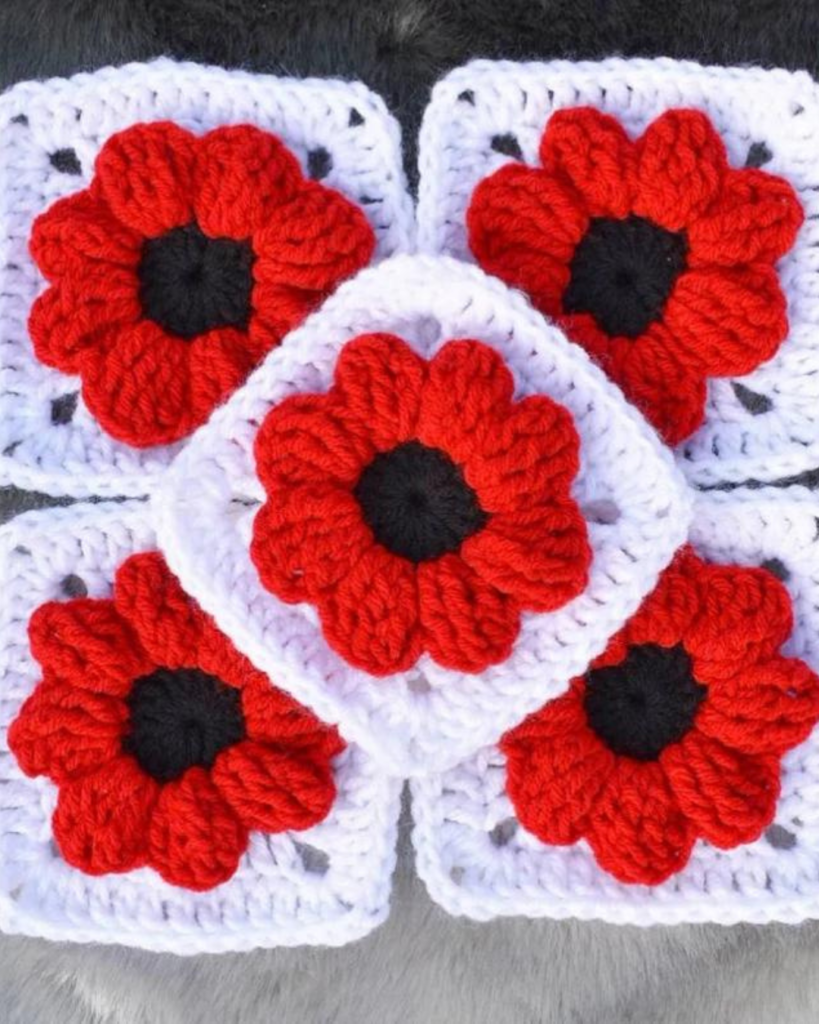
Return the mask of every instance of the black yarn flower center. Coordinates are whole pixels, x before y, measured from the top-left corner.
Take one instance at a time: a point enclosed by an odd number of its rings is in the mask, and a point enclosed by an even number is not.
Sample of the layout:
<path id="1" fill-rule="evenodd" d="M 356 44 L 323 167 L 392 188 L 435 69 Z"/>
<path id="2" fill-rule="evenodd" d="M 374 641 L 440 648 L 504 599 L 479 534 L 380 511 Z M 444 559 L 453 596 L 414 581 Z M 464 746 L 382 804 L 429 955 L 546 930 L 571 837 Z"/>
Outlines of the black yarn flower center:
<path id="1" fill-rule="evenodd" d="M 587 675 L 584 705 L 589 725 L 614 753 L 645 761 L 655 760 L 667 746 L 680 740 L 691 728 L 698 708 L 707 690 L 693 678 L 690 657 L 681 645 L 668 648 L 652 644 L 631 647 L 625 660 L 618 665 L 591 670 Z"/>
<path id="2" fill-rule="evenodd" d="M 467 484 L 460 468 L 441 450 L 423 445 L 417 441 L 408 441 L 387 452 L 379 453 L 363 471 L 354 491 L 366 521 L 379 543 L 393 553 L 417 563 L 457 551 L 465 540 L 484 526 L 488 519 L 471 487 Z"/>
<path id="3" fill-rule="evenodd" d="M 153 672 L 136 680 L 126 701 L 130 710 L 129 731 L 123 742 L 123 749 L 133 755 L 146 773 L 161 782 L 167 782 L 179 777 L 192 766 L 211 767 L 220 751 L 244 739 L 245 729 L 239 691 L 215 677 L 195 668 L 174 669 L 158 668 Z"/>
<path id="4" fill-rule="evenodd" d="M 194 222 L 144 242 L 138 270 L 141 303 L 144 315 L 169 332 L 187 340 L 206 331 L 220 327 L 247 328 L 251 306 L 253 252 L 248 242 L 225 238 L 209 238 Z"/>
<path id="5" fill-rule="evenodd" d="M 571 277 L 563 296 L 564 312 L 591 314 L 598 326 L 609 335 L 636 338 L 661 316 L 676 280 L 686 266 L 687 242 L 684 234 L 669 231 L 643 218 L 634 215 L 622 220 L 607 218 L 594 218 L 576 249 L 570 265 Z"/>

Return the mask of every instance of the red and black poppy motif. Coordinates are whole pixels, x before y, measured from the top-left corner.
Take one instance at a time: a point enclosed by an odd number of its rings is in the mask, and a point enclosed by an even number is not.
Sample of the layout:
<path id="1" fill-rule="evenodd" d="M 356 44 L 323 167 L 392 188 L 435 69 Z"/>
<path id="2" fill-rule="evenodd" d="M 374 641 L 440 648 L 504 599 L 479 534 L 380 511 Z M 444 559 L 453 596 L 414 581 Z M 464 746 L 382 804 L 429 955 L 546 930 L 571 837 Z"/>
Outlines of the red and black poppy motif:
<path id="1" fill-rule="evenodd" d="M 444 667 L 473 673 L 506 659 L 519 632 L 521 611 L 552 612 L 583 592 L 591 558 L 586 526 L 570 491 L 579 466 L 579 441 L 570 413 L 545 395 L 513 400 L 514 380 L 497 351 L 471 340 L 450 341 L 427 363 L 397 336 L 375 334 L 357 337 L 342 349 L 329 393 L 290 396 L 271 410 L 259 430 L 255 445 L 256 467 L 269 498 L 254 520 L 251 554 L 264 586 L 286 603 L 310 602 L 318 609 L 326 642 L 350 664 L 378 676 L 410 669 L 424 651 Z"/>
<path id="2" fill-rule="evenodd" d="M 788 331 L 786 304 L 773 264 L 791 248 L 804 215 L 794 190 L 784 179 L 754 168 L 729 168 L 723 142 L 703 112 L 684 109 L 668 111 L 653 122 L 639 139 L 631 142 L 622 126 L 612 117 L 589 107 L 557 111 L 549 120 L 540 145 L 541 168 L 509 164 L 482 181 L 475 190 L 467 214 L 469 244 L 480 265 L 526 293 L 540 310 L 558 321 L 570 338 L 582 345 L 672 445 L 682 441 L 703 423 L 707 378 L 745 375 L 773 356 Z"/>
<path id="3" fill-rule="evenodd" d="M 331 759 L 345 748 L 338 734 L 276 688 L 242 656 L 181 589 L 158 553 L 133 555 L 117 571 L 113 600 L 79 598 L 40 606 L 29 623 L 30 647 L 44 674 L 9 729 L 9 745 L 26 775 L 49 777 L 59 789 L 52 831 L 64 860 L 92 876 L 151 866 L 171 885 L 206 891 L 232 877 L 247 846 L 249 830 L 271 833 L 309 828 L 327 817 L 336 796 Z"/>
<path id="4" fill-rule="evenodd" d="M 170 122 L 135 125 L 110 137 L 99 154 L 90 187 L 56 202 L 33 223 L 31 254 L 52 286 L 35 302 L 28 322 L 36 356 L 46 364 L 81 377 L 84 402 L 103 428 L 116 439 L 138 447 L 170 443 L 190 434 L 276 344 L 342 281 L 370 261 L 375 237 L 362 211 L 336 191 L 303 177 L 297 160 L 277 137 L 249 125 L 222 127 L 198 137 Z"/>
<path id="5" fill-rule="evenodd" d="M 624 882 L 656 885 L 683 868 L 698 837 L 726 850 L 757 839 L 773 819 L 780 788 L 780 761 L 786 752 L 806 739 L 819 719 L 819 678 L 801 661 L 778 653 L 792 631 L 792 609 L 786 588 L 767 570 L 705 564 L 688 548 L 679 554 L 651 595 L 584 676 L 574 680 L 568 693 L 549 703 L 504 736 L 500 744 L 507 760 L 507 790 L 523 826 L 547 844 L 566 845 L 585 838 L 602 868 Z"/>

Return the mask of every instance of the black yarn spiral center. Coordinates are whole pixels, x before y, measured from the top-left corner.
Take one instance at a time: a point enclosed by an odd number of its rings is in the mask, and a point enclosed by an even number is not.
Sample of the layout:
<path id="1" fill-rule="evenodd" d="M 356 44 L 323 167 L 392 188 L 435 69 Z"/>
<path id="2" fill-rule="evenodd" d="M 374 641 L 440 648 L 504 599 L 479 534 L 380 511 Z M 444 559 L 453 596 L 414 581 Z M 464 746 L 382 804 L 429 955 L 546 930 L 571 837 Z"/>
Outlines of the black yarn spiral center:
<path id="1" fill-rule="evenodd" d="M 632 647 L 622 664 L 591 670 L 586 677 L 585 710 L 590 727 L 614 753 L 645 761 L 655 760 L 667 746 L 680 740 L 691 728 L 698 708 L 707 690 L 693 678 L 690 657 L 681 645 L 668 648 L 652 644 Z"/>
<path id="2" fill-rule="evenodd" d="M 387 452 L 378 454 L 362 473 L 354 491 L 366 521 L 379 543 L 393 553 L 417 563 L 457 551 L 465 540 L 484 526 L 488 519 L 471 487 L 467 484 L 460 468 L 442 451 L 410 440 Z"/>
<path id="3" fill-rule="evenodd" d="M 576 249 L 570 265 L 571 277 L 563 296 L 564 312 L 591 314 L 598 326 L 609 335 L 636 338 L 661 316 L 676 280 L 686 265 L 687 243 L 684 234 L 669 231 L 643 218 L 634 215 L 622 220 L 603 218 L 594 219 Z"/>
<path id="4" fill-rule="evenodd" d="M 124 750 L 133 755 L 146 773 L 161 782 L 167 782 L 179 777 L 192 766 L 211 767 L 220 751 L 244 738 L 245 726 L 239 691 L 215 677 L 195 668 L 174 669 L 158 668 L 153 672 L 136 680 L 127 699 L 130 712 L 129 731 L 123 742 Z"/>
<path id="5" fill-rule="evenodd" d="M 209 330 L 220 327 L 247 328 L 251 307 L 253 253 L 249 243 L 227 238 L 210 238 L 194 223 L 144 241 L 138 270 L 141 303 L 144 315 L 169 332 L 187 340 Z"/>

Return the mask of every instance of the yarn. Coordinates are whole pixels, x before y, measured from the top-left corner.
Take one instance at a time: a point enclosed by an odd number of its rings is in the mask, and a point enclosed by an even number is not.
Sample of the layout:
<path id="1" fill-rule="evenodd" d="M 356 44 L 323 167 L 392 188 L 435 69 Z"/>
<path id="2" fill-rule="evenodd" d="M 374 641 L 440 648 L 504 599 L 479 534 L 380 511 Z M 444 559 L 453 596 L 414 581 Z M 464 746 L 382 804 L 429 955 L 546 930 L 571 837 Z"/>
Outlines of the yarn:
<path id="1" fill-rule="evenodd" d="M 631 924 L 800 920 L 813 916 L 819 900 L 815 871 L 819 832 L 809 813 L 816 773 L 819 709 L 817 598 L 819 588 L 814 495 L 799 488 L 786 491 L 745 490 L 702 496 L 696 505 L 691 534 L 701 554 L 683 549 L 638 611 L 569 690 L 507 733 L 497 748 L 486 748 L 447 773 L 412 782 L 418 870 L 446 910 L 483 919 L 501 914 L 593 918 Z M 493 828 L 510 819 L 520 825 L 500 849 L 489 842 Z M 773 559 L 792 568 L 783 584 L 761 564 Z M 779 843 L 773 819 L 792 841 Z"/>
<path id="2" fill-rule="evenodd" d="M 44 675 L 9 728 L 8 745 L 25 773 L 50 777 L 60 788 L 52 827 L 62 855 L 74 867 L 93 875 L 151 866 L 170 884 L 203 891 L 226 882 L 236 871 L 251 829 L 274 832 L 311 827 L 328 815 L 336 795 L 330 760 L 345 747 L 338 735 L 269 684 L 187 598 L 157 553 L 132 555 L 117 571 L 114 600 L 86 598 L 42 604 L 28 625 L 32 649 Z"/>
<path id="3" fill-rule="evenodd" d="M 180 453 L 154 497 L 162 549 L 184 586 L 260 669 L 367 751 L 392 775 L 427 773 L 453 764 L 564 690 L 630 616 L 686 536 L 690 498 L 666 448 L 586 356 L 520 296 L 475 268 L 446 259 L 406 256 L 367 269 L 342 286 L 254 375 Z"/>
<path id="4" fill-rule="evenodd" d="M 810 470 L 819 463 L 819 437 L 803 403 L 814 374 L 819 307 L 815 299 L 813 254 L 819 237 L 819 176 L 809 170 L 819 128 L 819 105 L 810 75 L 754 68 L 702 67 L 690 62 L 610 58 L 600 61 L 529 63 L 476 61 L 450 73 L 436 85 L 422 124 L 419 151 L 419 249 L 475 262 L 522 288 L 539 308 L 559 320 L 671 443 L 679 443 L 680 468 L 698 485 L 777 480 Z M 636 216 L 686 239 L 687 260 L 655 322 L 640 335 L 611 334 L 617 320 L 596 321 L 591 301 L 575 310 L 568 291 L 574 255 L 595 220 L 625 221 Z M 605 256 L 599 278 L 589 265 L 592 301 L 629 248 Z M 630 312 L 635 293 L 604 287 L 610 309 Z M 748 409 L 733 386 L 739 381 L 761 399 Z M 656 315 L 662 291 L 653 293 L 654 268 L 645 279 L 655 300 L 645 308 Z M 520 153 L 498 151 L 496 139 L 514 137 Z M 684 110 L 705 128 L 672 124 Z M 632 187 L 645 179 L 646 190 L 637 195 Z M 702 210 L 715 186 L 710 208 Z"/>
<path id="5" fill-rule="evenodd" d="M 20 83 L 0 97 L 0 176 L 6 185 L 0 196 L 0 310 L 5 340 L 0 357 L 0 477 L 24 488 L 77 497 L 144 495 L 168 465 L 182 441 L 311 308 L 371 254 L 379 260 L 412 247 L 415 219 L 401 164 L 398 127 L 381 100 L 360 84 L 318 79 L 301 80 L 200 66 L 163 59 L 59 79 Z M 157 123 L 179 122 L 167 152 L 169 161 L 140 143 L 120 145 L 141 122 L 155 132 Z M 265 259 L 246 259 L 254 240 L 248 222 L 259 200 L 271 209 Z M 141 270 L 155 263 L 161 236 L 189 240 L 156 264 L 153 286 L 143 290 L 139 271 L 144 249 L 152 253 Z M 190 249 L 194 224 L 208 240 L 207 281 L 191 282 L 185 257 L 205 256 L 200 240 Z M 75 415 L 65 422 L 50 422 L 49 402 L 82 386 Z M 205 213 L 173 221 L 174 166 L 180 175 L 185 209 L 200 196 Z M 186 148 L 185 137 L 193 137 L 201 156 L 192 188 L 183 163 L 174 163 L 174 147 Z M 48 282 L 29 250 L 33 226 L 44 213 L 50 236 L 37 250 Z M 126 227 L 131 211 L 144 200 L 149 215 L 141 230 Z M 119 157 L 109 161 L 108 191 L 103 197 L 98 164 L 119 145 Z M 104 205 L 113 195 L 116 216 Z"/>
<path id="6" fill-rule="evenodd" d="M 567 411 L 543 395 L 512 402 L 513 378 L 496 351 L 474 340 L 448 341 L 427 364 L 398 336 L 375 334 L 356 337 L 342 348 L 328 395 L 294 395 L 271 409 L 256 436 L 254 458 L 269 499 L 255 519 L 251 555 L 265 587 L 286 602 L 308 601 L 317 605 L 327 643 L 349 663 L 377 676 L 408 670 L 425 650 L 443 667 L 474 673 L 506 659 L 517 636 L 521 611 L 553 612 L 585 589 L 591 556 L 585 524 L 569 490 L 579 467 L 578 437 Z"/>
<path id="7" fill-rule="evenodd" d="M 779 792 L 779 763 L 784 754 L 807 738 L 819 718 L 819 679 L 803 662 L 783 657 L 778 651 L 789 636 L 793 623 L 788 591 L 764 569 L 709 566 L 685 548 L 661 577 L 658 586 L 584 677 L 574 679 L 570 693 L 548 704 L 502 738 L 500 748 L 507 757 L 507 790 L 523 825 L 544 842 L 565 844 L 586 838 L 601 868 L 627 883 L 659 884 L 685 865 L 697 836 L 725 849 L 755 840 L 772 821 Z M 586 787 L 560 781 L 566 774 L 585 778 Z"/>
<path id="8" fill-rule="evenodd" d="M 617 665 L 601 667 L 590 671 L 585 678 L 584 707 L 589 726 L 613 753 L 645 761 L 655 760 L 667 746 L 681 740 L 693 725 L 698 707 L 707 691 L 691 675 L 691 660 L 682 643 L 668 648 L 655 644 L 640 644 L 630 647 L 624 661 Z"/>
<path id="9" fill-rule="evenodd" d="M 471 249 L 482 266 L 525 291 L 545 314 L 557 318 L 569 336 L 583 345 L 637 404 L 670 444 L 680 443 L 700 425 L 704 416 L 703 394 L 694 382 L 704 377 L 747 374 L 773 355 L 787 334 L 786 302 L 771 264 L 791 248 L 805 215 L 791 186 L 784 180 L 754 168 L 730 169 L 722 140 L 704 114 L 696 110 L 672 109 L 659 116 L 633 144 L 615 118 L 587 106 L 557 111 L 548 120 L 540 147 L 541 168 L 503 167 L 477 185 L 466 215 Z M 674 380 L 674 401 L 665 399 L 669 378 Z"/>
<path id="10" fill-rule="evenodd" d="M 576 248 L 570 264 L 570 278 L 562 299 L 565 313 L 590 313 L 599 328 L 610 335 L 635 339 L 645 332 L 651 323 L 659 319 L 679 275 L 684 268 L 687 245 L 684 235 L 667 231 L 643 218 L 631 216 L 624 219 L 598 218 L 592 220 L 585 235 Z"/>
<path id="11" fill-rule="evenodd" d="M 485 526 L 488 518 L 478 503 L 474 490 L 465 482 L 461 468 L 439 449 L 425 446 L 412 439 L 386 452 L 379 452 L 362 473 L 353 491 L 376 541 L 388 550 L 416 564 L 458 551 L 466 540 Z"/>
<path id="12" fill-rule="evenodd" d="M 169 122 L 135 125 L 110 137 L 100 152 L 90 188 L 61 199 L 33 222 L 30 252 L 52 285 L 33 305 L 28 322 L 36 355 L 47 364 L 81 376 L 84 402 L 103 427 L 116 439 L 138 447 L 172 443 L 191 433 L 272 347 L 344 278 L 370 260 L 375 237 L 361 210 L 336 192 L 302 177 L 297 160 L 277 138 L 252 126 L 222 127 L 198 137 Z"/>
<path id="13" fill-rule="evenodd" d="M 223 750 L 244 739 L 245 727 L 239 700 L 239 691 L 223 684 L 219 679 L 198 669 L 176 669 L 159 668 L 133 682 L 127 701 L 129 709 L 128 730 L 122 741 L 123 749 L 134 756 L 142 769 L 158 781 L 167 782 L 179 777 L 190 768 L 197 766 L 212 768 L 217 757 Z"/>
<path id="14" fill-rule="evenodd" d="M 4 931 L 62 941 L 108 943 L 185 954 L 307 944 L 340 945 L 365 935 L 383 921 L 388 911 L 402 783 L 385 775 L 354 745 L 340 751 L 339 735 L 280 692 L 238 654 L 181 589 L 156 553 L 151 505 L 128 501 L 76 505 L 23 514 L 0 530 L 0 563 L 5 599 L 0 605 L 0 906 Z M 197 671 L 223 681 L 221 693 L 237 694 L 246 735 L 218 751 L 211 766 L 196 764 L 168 784 L 151 777 L 121 746 L 135 723 L 128 697 L 139 674 L 148 675 L 165 664 L 165 681 L 186 675 L 190 691 L 170 707 L 156 700 L 141 722 L 140 738 L 150 740 L 148 717 L 172 748 L 176 710 L 190 709 Z M 24 774 L 8 745 L 9 724 L 19 744 L 24 740 L 26 765 L 39 777 Z M 59 643 L 65 656 L 57 670 L 44 670 L 34 653 L 54 656 Z M 36 612 L 43 604 L 65 609 L 55 635 L 50 628 L 55 612 Z M 170 883 L 162 877 L 182 870 L 199 888 Z M 328 811 L 328 759 L 335 799 Z M 31 617 L 41 625 L 32 631 L 33 653 L 27 632 Z M 203 884 L 231 874 L 210 890 Z M 106 696 L 104 688 L 115 689 L 122 697 Z M 151 752 L 162 758 L 161 741 Z"/>
<path id="15" fill-rule="evenodd" d="M 140 282 L 140 300 L 144 315 L 170 333 L 188 340 L 215 328 L 232 326 L 246 331 L 251 314 L 252 274 L 253 254 L 248 244 L 225 238 L 207 238 L 196 224 L 190 224 L 145 241 L 137 271 Z"/>

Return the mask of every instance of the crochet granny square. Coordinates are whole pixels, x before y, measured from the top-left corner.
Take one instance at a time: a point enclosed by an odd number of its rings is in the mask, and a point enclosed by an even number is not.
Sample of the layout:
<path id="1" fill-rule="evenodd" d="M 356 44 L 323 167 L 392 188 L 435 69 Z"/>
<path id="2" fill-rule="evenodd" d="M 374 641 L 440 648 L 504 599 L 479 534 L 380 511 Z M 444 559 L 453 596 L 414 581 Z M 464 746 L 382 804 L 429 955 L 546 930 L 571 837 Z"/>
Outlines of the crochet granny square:
<path id="1" fill-rule="evenodd" d="M 676 448 L 681 466 L 696 485 L 778 479 L 813 469 L 819 460 L 814 384 L 819 363 L 819 311 L 816 254 L 819 235 L 819 109 L 816 86 L 805 72 L 700 66 L 669 60 L 605 60 L 601 62 L 499 63 L 477 61 L 451 73 L 435 86 L 420 137 L 419 250 L 476 262 L 527 293 L 535 306 L 551 317 L 600 364 Z"/>
<path id="2" fill-rule="evenodd" d="M 618 924 L 801 921 L 819 914 L 819 705 L 816 670 L 819 665 L 819 556 L 816 527 L 819 503 L 813 493 L 798 488 L 785 492 L 740 491 L 703 496 L 695 510 L 690 540 L 707 567 L 691 552 L 681 557 L 666 577 L 667 589 L 634 620 L 629 643 L 653 637 L 667 645 L 681 629 L 682 645 L 631 647 L 646 660 L 642 682 L 634 653 L 625 675 L 607 666 L 620 660 L 616 645 L 567 697 L 553 702 L 503 738 L 447 773 L 413 781 L 416 865 L 433 898 L 450 912 L 484 920 L 501 915 L 598 918 Z M 693 658 L 707 687 L 690 687 L 685 664 L 677 675 L 670 661 Z M 660 656 L 667 690 L 661 707 L 653 698 L 649 679 L 656 678 Z M 625 717 L 617 718 L 618 693 L 631 703 Z M 666 699 L 673 689 L 679 699 L 675 707 Z M 698 575 L 705 588 L 689 585 Z M 600 736 L 610 748 L 601 754 Z M 652 725 L 641 734 L 639 721 Z"/>
<path id="3" fill-rule="evenodd" d="M 328 80 L 278 78 L 161 60 L 16 86 L 0 99 L 0 317 L 4 326 L 0 360 L 0 477 L 19 486 L 73 496 L 145 494 L 186 438 L 279 340 L 344 279 L 362 266 L 413 246 L 414 216 L 401 165 L 399 129 L 380 99 L 360 84 Z"/>
<path id="4" fill-rule="evenodd" d="M 452 260 L 404 256 L 360 273 L 289 337 L 186 447 L 163 478 L 157 502 L 161 548 L 184 585 L 254 663 L 397 774 L 415 774 L 452 764 L 564 688 L 633 612 L 686 536 L 690 497 L 667 449 L 585 355 L 500 282 Z"/>
<path id="5" fill-rule="evenodd" d="M 157 551 L 148 507 L 140 502 L 29 513 L 0 532 L 3 597 L 0 609 L 0 929 L 59 940 L 110 942 L 186 954 L 308 943 L 334 946 L 366 934 L 387 916 L 400 786 L 376 771 L 371 760 L 253 669 L 180 588 Z"/>

